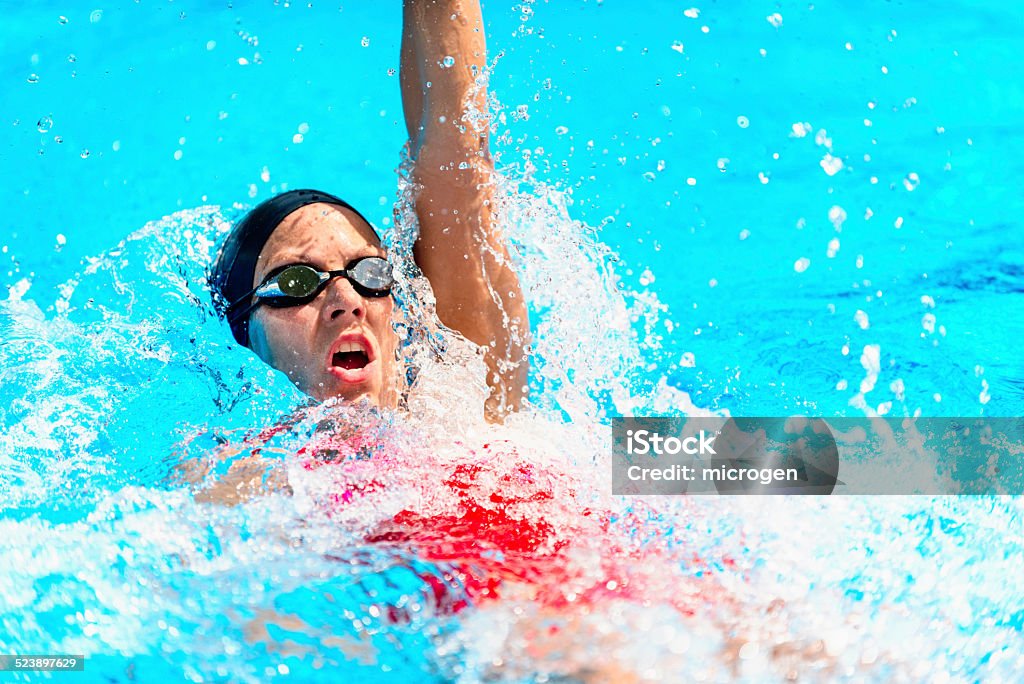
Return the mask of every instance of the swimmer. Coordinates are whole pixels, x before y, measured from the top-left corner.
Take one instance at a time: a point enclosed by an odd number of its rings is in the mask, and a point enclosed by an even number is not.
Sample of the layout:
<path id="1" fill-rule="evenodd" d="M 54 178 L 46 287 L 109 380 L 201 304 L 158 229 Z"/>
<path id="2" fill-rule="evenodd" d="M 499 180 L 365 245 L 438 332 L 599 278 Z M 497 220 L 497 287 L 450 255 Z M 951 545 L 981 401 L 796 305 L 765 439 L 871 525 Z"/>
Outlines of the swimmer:
<path id="1" fill-rule="evenodd" d="M 463 118 L 467 110 L 487 112 L 487 91 L 476 80 L 486 66 L 485 38 L 479 0 L 404 0 L 400 81 L 419 231 L 413 250 L 415 262 L 432 287 L 439 321 L 483 349 L 489 394 L 482 409 L 488 421 L 497 422 L 520 407 L 526 394 L 528 319 L 521 289 L 493 211 L 492 195 L 494 167 L 489 152 L 487 121 L 468 123 Z M 218 311 L 228 320 L 233 337 L 315 399 L 366 400 L 385 409 L 398 406 L 401 396 L 398 338 L 393 327 L 392 271 L 378 234 L 362 214 L 339 197 L 312 189 L 285 192 L 260 204 L 233 227 L 213 267 L 210 281 Z"/>

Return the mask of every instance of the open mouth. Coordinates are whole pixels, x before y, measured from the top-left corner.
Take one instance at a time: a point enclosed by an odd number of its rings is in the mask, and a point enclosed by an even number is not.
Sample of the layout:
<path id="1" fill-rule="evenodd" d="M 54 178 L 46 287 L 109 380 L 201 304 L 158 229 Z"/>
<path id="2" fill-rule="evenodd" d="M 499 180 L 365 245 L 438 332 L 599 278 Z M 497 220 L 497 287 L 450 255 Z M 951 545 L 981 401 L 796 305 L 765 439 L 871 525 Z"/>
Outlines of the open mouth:
<path id="1" fill-rule="evenodd" d="M 340 345 L 338 350 L 332 355 L 332 366 L 348 370 L 355 370 L 363 368 L 369 364 L 370 360 L 368 355 L 361 345 L 355 342 L 345 342 Z"/>
<path id="2" fill-rule="evenodd" d="M 330 349 L 327 361 L 327 372 L 345 385 L 362 385 L 370 381 L 376 362 L 376 351 L 370 339 L 364 334 L 357 332 L 352 332 L 340 335 Z"/>

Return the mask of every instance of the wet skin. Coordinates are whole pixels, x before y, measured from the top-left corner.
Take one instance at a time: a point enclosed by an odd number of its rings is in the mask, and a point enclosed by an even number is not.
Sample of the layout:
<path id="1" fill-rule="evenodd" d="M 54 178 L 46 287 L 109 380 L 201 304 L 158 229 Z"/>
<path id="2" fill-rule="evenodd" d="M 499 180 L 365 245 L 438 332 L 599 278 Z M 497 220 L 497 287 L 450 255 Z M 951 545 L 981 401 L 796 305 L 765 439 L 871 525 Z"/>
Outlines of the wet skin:
<path id="1" fill-rule="evenodd" d="M 392 325 L 394 302 L 391 297 L 362 297 L 346 278 L 335 278 L 308 304 L 277 309 L 263 304 L 253 312 L 250 321 L 251 348 L 269 365 L 286 374 L 302 392 L 321 401 L 331 397 L 340 397 L 350 401 L 364 397 L 375 405 L 392 408 L 397 404 L 396 369 L 397 336 Z M 282 266 L 293 264 L 308 264 L 322 271 L 342 269 L 356 258 L 367 256 L 386 256 L 371 228 L 352 211 L 333 205 L 310 204 L 288 215 L 274 231 L 259 255 L 253 282 L 254 288 L 260 285 L 268 273 Z"/>

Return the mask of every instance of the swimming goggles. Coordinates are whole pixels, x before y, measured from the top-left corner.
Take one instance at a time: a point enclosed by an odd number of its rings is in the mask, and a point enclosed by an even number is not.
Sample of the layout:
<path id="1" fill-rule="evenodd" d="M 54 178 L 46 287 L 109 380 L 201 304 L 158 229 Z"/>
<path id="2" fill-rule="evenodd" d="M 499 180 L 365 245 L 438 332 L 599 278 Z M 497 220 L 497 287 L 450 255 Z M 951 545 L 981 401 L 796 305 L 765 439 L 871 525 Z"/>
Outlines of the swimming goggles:
<path id="1" fill-rule="evenodd" d="M 394 283 L 392 265 L 384 258 L 371 256 L 358 258 L 347 264 L 344 269 L 322 272 L 307 264 L 292 264 L 271 272 L 259 286 L 228 306 L 227 317 L 233 321 L 248 315 L 262 303 L 278 308 L 304 305 L 314 300 L 332 279 L 343 276 L 351 283 L 356 292 L 362 296 L 375 298 L 388 296 Z M 257 299 L 240 309 L 253 295 Z"/>

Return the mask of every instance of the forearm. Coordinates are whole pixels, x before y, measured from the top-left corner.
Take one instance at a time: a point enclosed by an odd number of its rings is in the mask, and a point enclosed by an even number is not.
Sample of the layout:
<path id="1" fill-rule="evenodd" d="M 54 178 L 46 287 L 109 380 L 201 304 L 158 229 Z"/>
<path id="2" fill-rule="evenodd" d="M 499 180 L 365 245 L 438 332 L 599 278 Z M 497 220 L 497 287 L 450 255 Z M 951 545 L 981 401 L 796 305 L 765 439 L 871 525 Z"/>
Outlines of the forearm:
<path id="1" fill-rule="evenodd" d="M 400 75 L 406 124 L 414 158 L 419 158 L 425 147 L 431 156 L 447 156 L 460 161 L 488 159 L 486 116 L 480 117 L 475 128 L 466 126 L 462 116 L 468 110 L 487 114 L 486 89 L 477 85 L 477 77 L 482 74 L 486 63 L 486 43 L 482 17 L 478 0 L 405 0 L 403 14 L 403 31 Z"/>

